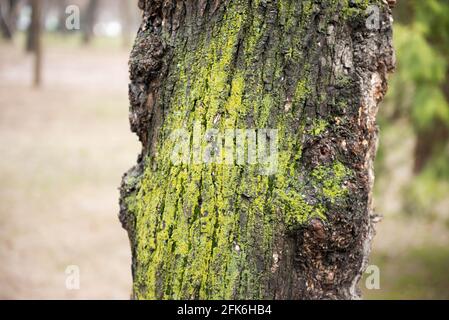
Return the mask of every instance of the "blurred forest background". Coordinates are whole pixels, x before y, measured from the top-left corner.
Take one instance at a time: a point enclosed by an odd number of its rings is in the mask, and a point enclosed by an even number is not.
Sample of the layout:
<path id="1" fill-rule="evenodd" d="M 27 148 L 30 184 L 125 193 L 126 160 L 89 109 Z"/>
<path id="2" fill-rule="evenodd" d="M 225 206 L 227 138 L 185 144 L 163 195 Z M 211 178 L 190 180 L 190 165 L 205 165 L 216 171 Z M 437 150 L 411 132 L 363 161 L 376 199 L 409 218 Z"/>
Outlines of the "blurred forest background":
<path id="1" fill-rule="evenodd" d="M 140 15 L 136 0 L 0 0 L 0 262 L 0 298 L 69 298 L 129 298 L 131 285 L 130 256 L 128 240 L 118 221 L 118 187 L 122 173 L 134 164 L 140 147 L 137 138 L 129 131 L 127 91 L 128 78 L 127 63 Z M 395 12 L 395 45 L 397 52 L 397 71 L 390 79 L 390 91 L 380 109 L 379 122 L 381 133 L 376 169 L 375 212 L 384 218 L 378 225 L 370 262 L 380 267 L 380 290 L 366 290 L 364 279 L 360 283 L 366 299 L 449 299 L 449 0 L 399 0 Z M 65 269 L 68 265 L 77 265 L 80 269 L 80 290 L 67 290 Z M 80 8 L 81 30 L 67 30 L 65 23 L 70 14 L 65 11 L 70 4 Z"/>

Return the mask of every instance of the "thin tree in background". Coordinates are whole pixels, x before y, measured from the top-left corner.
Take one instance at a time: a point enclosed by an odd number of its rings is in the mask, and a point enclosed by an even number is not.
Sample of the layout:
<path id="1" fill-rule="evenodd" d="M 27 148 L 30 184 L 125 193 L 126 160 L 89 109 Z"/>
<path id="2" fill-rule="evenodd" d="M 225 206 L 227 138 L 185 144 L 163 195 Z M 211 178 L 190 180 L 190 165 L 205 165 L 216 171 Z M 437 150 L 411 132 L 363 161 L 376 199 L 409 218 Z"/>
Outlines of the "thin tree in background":
<path id="1" fill-rule="evenodd" d="M 83 31 L 83 40 L 84 44 L 88 44 L 91 43 L 94 33 L 94 28 L 96 21 L 98 13 L 99 4 L 99 0 L 90 0 L 88 4 L 84 14 Z"/>
<path id="2" fill-rule="evenodd" d="M 29 0 L 29 4 L 31 9 L 31 20 L 29 25 L 28 26 L 26 36 L 26 51 L 30 53 L 32 53 L 36 51 L 37 39 L 37 34 L 38 32 L 37 27 L 40 26 L 41 21 L 38 21 L 39 17 L 37 15 L 36 6 L 41 6 L 41 4 L 39 4 L 35 1 L 33 0 Z"/>
<path id="3" fill-rule="evenodd" d="M 12 39 L 14 34 L 16 30 L 16 26 L 18 14 L 20 0 L 8 0 L 0 3 L 0 27 L 3 38 L 10 40 Z"/>
<path id="4" fill-rule="evenodd" d="M 31 17 L 31 21 L 29 29 L 29 34 L 31 45 L 31 49 L 34 55 L 33 74 L 33 85 L 38 88 L 41 84 L 42 72 L 42 8 L 42 0 L 31 0 L 31 6 L 32 12 Z"/>
<path id="5" fill-rule="evenodd" d="M 57 6 L 58 22 L 58 26 L 57 28 L 58 32 L 63 34 L 67 33 L 66 21 L 67 17 L 66 9 L 68 4 L 68 1 L 66 0 L 58 0 L 57 3 L 56 8 Z"/>

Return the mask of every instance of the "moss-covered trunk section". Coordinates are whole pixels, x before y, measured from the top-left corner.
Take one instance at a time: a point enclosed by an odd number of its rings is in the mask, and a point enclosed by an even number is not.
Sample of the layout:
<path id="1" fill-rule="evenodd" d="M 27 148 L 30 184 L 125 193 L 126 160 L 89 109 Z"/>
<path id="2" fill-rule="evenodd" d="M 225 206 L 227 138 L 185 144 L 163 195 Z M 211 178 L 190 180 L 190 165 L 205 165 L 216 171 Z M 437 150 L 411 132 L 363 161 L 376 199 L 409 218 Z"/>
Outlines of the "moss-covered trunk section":
<path id="1" fill-rule="evenodd" d="M 142 0 L 138 3 L 145 14 L 130 59 L 130 120 L 132 130 L 139 136 L 143 147 L 136 166 L 124 175 L 121 191 L 121 222 L 129 234 L 132 249 L 133 295 L 136 299 L 303 299 L 329 298 L 348 299 L 358 297 L 357 284 L 366 263 L 373 231 L 371 196 L 373 179 L 372 166 L 377 140 L 375 118 L 378 104 L 386 92 L 386 75 L 393 67 L 391 11 L 382 0 Z M 379 14 L 378 28 L 368 28 L 369 5 L 377 6 Z M 274 147 L 269 161 L 261 161 L 260 146 L 265 140 Z M 182 161 L 173 161 L 180 144 L 185 152 Z M 185 133 L 181 141 L 172 138 L 174 132 Z"/>

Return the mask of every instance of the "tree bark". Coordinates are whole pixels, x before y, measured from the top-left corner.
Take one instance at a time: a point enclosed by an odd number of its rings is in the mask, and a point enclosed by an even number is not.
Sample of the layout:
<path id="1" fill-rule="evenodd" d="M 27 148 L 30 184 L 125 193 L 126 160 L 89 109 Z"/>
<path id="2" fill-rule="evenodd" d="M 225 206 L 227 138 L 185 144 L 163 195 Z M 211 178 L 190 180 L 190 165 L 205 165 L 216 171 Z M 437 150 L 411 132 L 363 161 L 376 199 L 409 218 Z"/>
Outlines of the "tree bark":
<path id="1" fill-rule="evenodd" d="M 139 5 L 145 14 L 130 57 L 130 124 L 142 143 L 142 150 L 137 165 L 124 175 L 121 188 L 120 219 L 129 236 L 132 250 L 133 297 L 137 299 L 350 299 L 359 297 L 357 284 L 366 265 L 374 230 L 371 197 L 377 137 L 376 115 L 378 105 L 387 90 L 386 74 L 393 69 L 392 29 L 391 10 L 385 1 L 307 0 L 200 0 L 140 0 Z M 216 162 L 195 161 L 195 152 L 209 150 L 211 143 L 206 130 L 212 128 L 224 133 L 228 129 L 255 129 L 259 145 L 265 138 L 263 129 L 277 129 L 276 144 L 276 165 L 267 171 L 264 163 L 225 161 L 226 153 L 235 155 L 237 148 L 216 153 Z M 186 161 L 180 164 L 173 161 L 173 131 L 185 130 L 190 153 Z M 366 6 L 373 3 L 380 8 L 380 29 L 370 30 L 366 25 Z M 195 143 L 195 134 L 203 137 L 199 145 Z M 251 141 L 247 138 L 240 146 L 248 147 Z M 212 145 L 221 150 L 222 141 L 218 142 Z M 231 142 L 238 143 L 235 135 Z"/>

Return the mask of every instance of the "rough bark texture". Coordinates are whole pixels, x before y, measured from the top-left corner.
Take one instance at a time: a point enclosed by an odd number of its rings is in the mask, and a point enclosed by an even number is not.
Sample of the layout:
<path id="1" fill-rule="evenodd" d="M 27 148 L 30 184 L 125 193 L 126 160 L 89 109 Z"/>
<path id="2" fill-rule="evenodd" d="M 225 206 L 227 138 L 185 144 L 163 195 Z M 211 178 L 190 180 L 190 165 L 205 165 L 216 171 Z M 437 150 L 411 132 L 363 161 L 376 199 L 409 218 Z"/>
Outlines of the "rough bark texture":
<path id="1" fill-rule="evenodd" d="M 220 298 L 263 299 L 349 299 L 359 297 L 357 283 L 366 265 L 373 233 L 373 215 L 371 201 L 373 166 L 377 140 L 376 114 L 378 104 L 386 92 L 386 74 L 393 69 L 392 30 L 391 12 L 387 2 L 378 0 L 200 0 L 142 0 L 138 3 L 145 14 L 130 59 L 130 121 L 132 130 L 139 136 L 143 146 L 137 165 L 124 175 L 121 191 L 121 221 L 129 235 L 132 249 L 133 297 L 139 299 L 211 299 Z M 203 133 L 206 128 L 226 129 L 265 128 L 278 129 L 278 166 L 275 175 L 262 174 L 264 165 L 212 164 L 175 164 L 170 160 L 173 144 L 169 133 L 180 128 Z M 366 29 L 366 9 L 371 3 L 380 7 L 380 30 Z"/>

